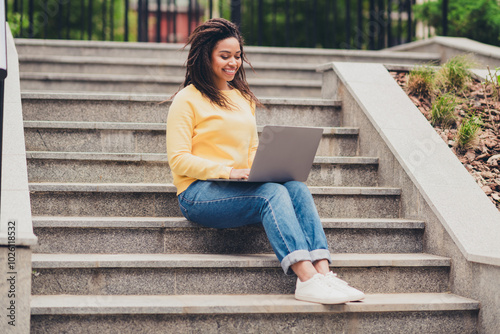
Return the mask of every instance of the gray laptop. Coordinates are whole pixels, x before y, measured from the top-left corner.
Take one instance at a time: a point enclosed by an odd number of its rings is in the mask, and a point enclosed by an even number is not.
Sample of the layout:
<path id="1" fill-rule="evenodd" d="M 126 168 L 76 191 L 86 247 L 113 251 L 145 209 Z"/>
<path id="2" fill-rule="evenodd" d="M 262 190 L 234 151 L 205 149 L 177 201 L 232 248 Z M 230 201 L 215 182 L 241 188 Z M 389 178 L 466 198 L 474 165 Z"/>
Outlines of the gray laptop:
<path id="1" fill-rule="evenodd" d="M 259 140 L 259 144 L 251 170 L 248 179 L 209 179 L 209 181 L 256 182 L 269 182 L 306 181 L 312 166 L 323 132 L 323 128 L 307 127 L 277 126 L 265 126 Z"/>

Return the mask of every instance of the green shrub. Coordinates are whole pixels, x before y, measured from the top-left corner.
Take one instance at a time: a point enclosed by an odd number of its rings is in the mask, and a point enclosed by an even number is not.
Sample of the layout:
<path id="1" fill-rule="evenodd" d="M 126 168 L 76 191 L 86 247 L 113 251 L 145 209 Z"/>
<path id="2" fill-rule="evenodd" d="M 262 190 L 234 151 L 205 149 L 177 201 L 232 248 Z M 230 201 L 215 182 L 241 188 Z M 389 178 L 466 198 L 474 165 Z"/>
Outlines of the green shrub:
<path id="1" fill-rule="evenodd" d="M 448 94 L 444 94 L 440 96 L 433 102 L 431 112 L 431 122 L 433 126 L 440 126 L 444 128 L 448 128 L 454 126 L 456 122 L 457 117 L 455 113 L 455 108 L 458 104 L 457 99 L 454 95 Z"/>
<path id="2" fill-rule="evenodd" d="M 471 80 L 471 72 L 469 71 L 475 64 L 470 55 L 460 55 L 452 58 L 446 62 L 436 74 L 436 85 L 437 89 L 443 92 L 462 92 Z"/>
<path id="3" fill-rule="evenodd" d="M 449 1 L 448 12 L 448 36 L 466 37 L 481 42 L 494 45 L 500 45 L 500 5 L 497 0 L 456 0 Z M 415 15 L 416 19 L 423 21 L 435 28 L 437 35 L 443 35 L 442 24 L 442 8 L 443 0 L 431 1 L 418 5 L 414 5 Z"/>
<path id="4" fill-rule="evenodd" d="M 459 149 L 464 150 L 474 148 L 478 145 L 478 138 L 479 132 L 483 123 L 480 117 L 476 116 L 470 116 L 462 121 L 462 122 L 458 129 L 456 139 L 456 144 Z"/>
<path id="5" fill-rule="evenodd" d="M 407 88 L 407 92 L 410 94 L 419 96 L 424 97 L 429 96 L 433 89 L 434 81 L 434 70 L 429 66 L 418 66 L 411 70 L 408 77 Z"/>
<path id="6" fill-rule="evenodd" d="M 89 39 L 88 32 L 88 14 L 90 1 L 51 0 L 53 1 L 34 1 L 32 5 L 33 15 L 33 38 L 56 39 L 60 38 L 77 39 Z M 113 40 L 118 41 L 124 41 L 124 1 L 118 0 L 92 0 L 93 8 L 93 13 L 91 17 L 92 40 L 101 40 L 105 34 L 107 40 L 111 40 L 111 31 L 113 31 Z M 21 27 L 21 14 L 13 12 L 14 4 L 14 0 L 9 0 L 9 13 L 8 17 L 10 26 L 13 31 L 14 37 L 21 38 L 29 38 L 29 12 L 30 7 L 27 1 L 16 1 L 23 4 L 17 9 L 23 9 L 23 13 L 22 30 Z M 131 10 L 129 17 L 130 21 L 130 40 L 135 40 L 135 36 L 131 36 L 137 31 L 132 28 L 135 23 Z M 60 32 L 60 19 L 64 27 Z M 113 7 L 113 12 L 111 16 L 111 2 Z M 113 18 L 113 27 L 111 27 L 111 18 Z M 107 7 L 103 11 L 103 5 Z M 104 27 L 104 20 L 106 24 Z"/>
<path id="7" fill-rule="evenodd" d="M 29 24 L 27 20 L 21 21 L 21 14 L 17 13 L 13 13 L 9 15 L 9 19 L 8 23 L 13 36 L 18 36 L 21 30 L 21 24 L 24 29 L 28 29 Z"/>

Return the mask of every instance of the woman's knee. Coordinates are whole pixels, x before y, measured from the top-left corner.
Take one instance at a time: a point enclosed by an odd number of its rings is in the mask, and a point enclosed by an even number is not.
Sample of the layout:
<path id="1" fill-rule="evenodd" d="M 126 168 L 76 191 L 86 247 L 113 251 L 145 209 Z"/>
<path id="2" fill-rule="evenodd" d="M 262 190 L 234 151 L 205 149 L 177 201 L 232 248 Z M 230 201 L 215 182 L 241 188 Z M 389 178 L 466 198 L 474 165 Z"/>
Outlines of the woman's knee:
<path id="1" fill-rule="evenodd" d="M 289 194 L 288 190 L 284 185 L 277 183 L 265 183 L 260 187 L 259 191 L 260 195 L 264 197 L 267 201 L 277 198 L 289 198 Z"/>
<path id="2" fill-rule="evenodd" d="M 309 189 L 305 183 L 298 181 L 290 181 L 283 184 L 283 185 L 287 190 L 290 194 L 299 194 L 301 193 L 310 194 L 310 193 Z"/>

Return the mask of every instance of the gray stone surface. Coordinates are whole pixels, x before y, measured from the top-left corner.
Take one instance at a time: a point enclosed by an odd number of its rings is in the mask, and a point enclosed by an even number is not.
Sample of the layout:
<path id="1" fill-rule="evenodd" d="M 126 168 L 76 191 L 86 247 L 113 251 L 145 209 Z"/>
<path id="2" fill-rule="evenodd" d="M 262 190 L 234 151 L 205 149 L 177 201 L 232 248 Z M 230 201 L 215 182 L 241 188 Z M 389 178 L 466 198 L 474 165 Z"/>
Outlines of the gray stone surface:
<path id="1" fill-rule="evenodd" d="M 319 195 L 315 197 L 315 202 L 320 215 L 326 217 L 347 217 L 370 218 L 376 217 L 381 218 L 395 218 L 399 216 L 399 200 L 398 196 L 354 196 L 345 195 L 333 196 Z"/>
<path id="2" fill-rule="evenodd" d="M 123 74 L 138 75 L 145 74 L 154 74 L 160 76 L 181 76 L 185 75 L 186 69 L 183 62 L 179 60 L 166 60 L 151 58 L 130 58 L 108 57 L 79 56 L 57 55 L 58 56 L 28 53 L 20 55 L 20 70 L 23 72 L 42 72 L 79 73 Z"/>
<path id="3" fill-rule="evenodd" d="M 33 247 L 33 252 L 44 253 L 147 253 L 160 253 L 165 252 L 164 241 L 166 237 L 163 228 L 139 228 L 125 227 L 120 229 L 116 228 L 74 228 L 56 227 L 54 228 L 34 228 L 35 233 L 39 239 L 39 244 Z M 183 240 L 189 240 L 188 238 L 174 237 L 181 233 L 174 230 L 172 239 L 179 242 L 175 244 L 182 244 Z"/>
<path id="4" fill-rule="evenodd" d="M 39 295 L 50 295 L 63 293 L 77 295 L 96 294 L 107 295 L 180 295 L 241 294 L 270 293 L 274 294 L 293 293 L 295 284 L 293 277 L 283 275 L 283 271 L 279 268 L 266 269 L 258 268 L 235 268 L 229 269 L 223 268 L 183 269 L 139 268 L 113 269 L 69 269 L 35 270 L 38 276 L 33 279 L 32 293 Z"/>
<path id="5" fill-rule="evenodd" d="M 110 268 L 82 269 L 78 268 L 60 269 L 33 269 L 37 276 L 33 277 L 32 288 L 32 293 L 36 295 L 70 294 L 75 295 L 85 294 L 142 295 L 200 295 L 223 294 L 293 294 L 295 287 L 295 276 L 284 276 L 282 268 L 142 268 L 138 266 L 133 268 Z M 405 268 L 399 267 L 367 268 L 331 268 L 353 286 L 367 293 L 399 293 L 444 292 L 449 291 L 447 282 L 448 272 L 447 268 Z"/>
<path id="6" fill-rule="evenodd" d="M 43 73 L 30 73 L 21 73 L 21 89 L 24 91 L 44 91 L 75 92 L 85 92 L 136 93 L 161 93 L 172 94 L 176 92 L 183 79 L 182 77 L 170 78 L 160 80 L 159 78 L 144 78 L 140 76 L 110 75 L 85 74 Z"/>
<path id="7" fill-rule="evenodd" d="M 360 186 L 371 187 L 377 185 L 377 165 L 356 164 L 358 165 L 350 164 L 335 165 L 331 164 L 315 164 L 310 172 L 309 177 L 306 183 L 311 186 Z"/>
<path id="8" fill-rule="evenodd" d="M 47 216 L 34 216 L 33 221 L 34 227 L 40 228 L 63 227 L 78 228 L 76 227 L 109 228 L 119 227 L 144 228 L 149 228 L 153 227 L 160 228 L 190 228 L 201 227 L 197 224 L 189 221 L 182 217 L 82 217 L 69 217 Z M 412 229 L 424 231 L 425 226 L 425 222 L 421 220 L 407 219 L 352 218 L 321 218 L 324 228 L 353 229 Z"/>
<path id="9" fill-rule="evenodd" d="M 171 184 L 100 184 L 30 183 L 32 210 L 34 215 L 92 216 L 150 216 L 154 217 L 181 216 L 174 188 Z M 397 218 L 399 214 L 399 188 L 344 187 L 310 187 L 320 216 L 325 217 L 391 218 Z"/>
<path id="10" fill-rule="evenodd" d="M 182 61 L 186 60 L 188 48 L 181 52 L 182 45 L 162 43 L 150 43 L 146 45 L 142 43 L 127 43 L 92 41 L 70 41 L 22 39 L 16 39 L 16 45 L 21 55 L 30 54 L 88 56 L 111 57 L 123 57 L 124 53 L 130 58 L 158 58 Z M 245 51 L 251 63 L 267 62 L 277 63 L 284 62 L 304 64 L 304 63 L 315 64 L 336 61 L 344 61 L 348 60 L 362 62 L 416 63 L 426 63 L 440 58 L 438 53 L 407 52 L 403 56 L 399 52 L 355 50 L 342 50 L 272 47 L 245 46 Z"/>
<path id="11" fill-rule="evenodd" d="M 165 123 L 145 123 L 123 122 L 75 122 L 53 121 L 24 121 L 24 125 L 25 129 L 75 129 L 82 130 L 86 129 L 89 130 L 119 130 L 142 131 L 165 131 Z"/>
<path id="12" fill-rule="evenodd" d="M 139 192 L 125 193 L 119 193 L 67 192 L 35 192 L 31 194 L 32 213 L 36 215 L 90 216 L 107 216 L 130 217 L 130 216 L 149 217 L 181 216 L 182 215 L 178 207 L 177 199 L 174 193 L 143 193 Z"/>
<path id="13" fill-rule="evenodd" d="M 272 254 L 152 254 L 33 254 L 33 268 L 132 268 L 136 267 L 159 268 L 233 268 L 246 267 L 265 268 L 269 266 L 274 267 L 280 267 L 277 258 Z M 341 267 L 450 267 L 450 258 L 427 254 L 350 254 L 338 253 L 332 255 L 332 266 Z"/>
<path id="14" fill-rule="evenodd" d="M 123 161 L 67 160 L 59 159 L 55 160 L 35 159 L 28 159 L 29 178 L 30 182 L 52 182 L 56 181 L 75 182 L 92 182 L 96 183 L 101 182 L 105 183 L 116 182 L 145 183 L 162 182 L 172 182 L 172 176 L 167 162 L 137 161 Z"/>
<path id="15" fill-rule="evenodd" d="M 189 315 L 181 316 L 155 315 L 99 316 L 95 315 L 51 316 L 32 316 L 33 333 L 51 333 L 55 332 L 74 333 L 135 333 L 139 332 L 156 333 L 165 333 L 166 328 L 175 333 L 188 333 L 194 328 L 204 333 L 280 333 L 284 332 L 297 333 L 335 333 L 348 332 L 381 334 L 390 333 L 410 333 L 414 332 L 437 333 L 443 332 L 450 333 L 476 333 L 475 326 L 477 319 L 477 313 L 472 311 L 460 312 L 416 312 L 408 314 L 395 313 L 353 314 L 279 314 L 225 315 Z"/>
<path id="16" fill-rule="evenodd" d="M 2 314 L 0 318 L 0 332 L 9 334 L 28 333 L 30 329 L 31 250 L 29 246 L 36 244 L 37 239 L 33 232 L 31 215 L 22 121 L 21 97 L 20 93 L 17 54 L 13 38 L 8 24 L 1 29 L 4 34 L 1 41 L 7 49 L 2 56 L 8 58 L 7 65 L 8 76 L 2 84 L 2 101 L 3 105 L 2 110 L 2 153 L 1 187 L 0 244 L 0 295 Z"/>
<path id="17" fill-rule="evenodd" d="M 165 76 L 184 76 L 186 72 L 185 62 L 178 60 L 169 60 L 153 58 L 129 58 L 109 57 L 75 56 L 56 56 L 32 54 L 20 55 L 20 70 L 23 72 L 76 73 L 124 74 L 138 75 Z M 302 63 L 294 64 L 279 62 L 281 63 L 271 63 L 267 62 L 261 63 L 252 62 L 252 66 L 256 73 L 247 65 L 243 64 L 245 69 L 247 78 L 279 78 L 313 80 L 321 80 L 321 75 L 315 71 L 316 64 L 310 64 Z"/>
<path id="18" fill-rule="evenodd" d="M 170 103 L 160 104 L 160 102 L 169 98 L 168 95 L 155 96 L 155 98 L 141 99 L 125 94 L 106 95 L 92 94 L 65 94 L 61 93 L 55 94 L 28 93 L 23 93 L 23 112 L 24 120 L 45 121 L 52 121 L 56 120 L 61 121 L 86 122 L 103 122 L 111 120 L 118 122 L 127 122 L 166 123 L 168 108 Z"/>
<path id="19" fill-rule="evenodd" d="M 477 321 L 477 312 L 432 312 L 396 313 L 377 313 L 367 314 L 362 317 L 355 328 L 360 333 L 386 334 L 413 333 L 418 333 L 422 332 L 429 333 L 477 333 L 476 325 Z"/>
<path id="20" fill-rule="evenodd" d="M 166 152 L 165 141 L 165 129 L 159 131 L 155 130 L 142 131 L 128 130 L 65 129 L 35 129 L 29 128 L 25 130 L 25 138 L 27 145 L 26 150 L 31 151 L 93 152 L 126 153 L 162 153 Z"/>
<path id="21" fill-rule="evenodd" d="M 157 315 L 121 315 L 99 316 L 32 316 L 33 333 L 53 333 L 57 332 L 72 333 L 137 333 L 141 332 L 152 333 L 190 333 L 194 331 L 202 333 L 278 333 L 286 331 L 294 333 L 302 332 L 321 333 L 334 333 L 341 332 L 345 326 L 345 315 L 341 314 L 314 315 L 306 314 L 295 314 L 291 315 L 281 314 L 258 314 L 254 315 L 187 315 L 183 316 Z"/>
<path id="22" fill-rule="evenodd" d="M 421 220 L 405 219 L 384 219 L 370 218 L 366 219 L 352 218 L 325 218 L 327 219 L 322 219 L 324 227 L 331 228 L 347 228 L 345 229 L 353 228 L 357 229 L 368 228 L 395 229 L 425 229 L 425 222 Z"/>
<path id="23" fill-rule="evenodd" d="M 75 160 L 98 161 L 123 162 L 142 162 L 161 163 L 165 163 L 168 161 L 166 153 L 131 153 L 87 152 L 54 152 L 40 151 L 36 152 L 30 151 L 26 153 L 28 159 L 64 160 L 74 161 Z"/>
<path id="24" fill-rule="evenodd" d="M 92 251 L 92 253 L 203 253 L 230 254 L 271 253 L 272 251 L 261 225 L 257 225 L 234 229 L 221 230 L 205 228 L 181 218 L 79 217 L 39 217 L 34 217 L 34 230 L 39 240 L 39 244 L 32 249 L 40 253 L 86 253 Z M 397 219 L 331 219 L 322 219 L 322 221 L 331 251 L 337 253 L 417 253 L 422 251 L 423 222 Z"/>
<path id="25" fill-rule="evenodd" d="M 223 254 L 268 253 L 273 252 L 262 226 L 220 230 L 197 227 L 175 227 L 167 228 L 135 227 L 128 225 L 121 227 L 108 228 L 86 227 L 39 227 L 35 226 L 34 231 L 39 240 L 38 245 L 33 247 L 33 252 L 44 253 L 191 253 Z M 361 228 L 325 228 L 325 232 L 331 251 L 346 253 L 402 253 L 421 252 L 423 230 L 419 229 L 373 228 Z"/>
<path id="26" fill-rule="evenodd" d="M 294 125 L 330 127 L 337 127 L 342 126 L 341 121 L 339 103 L 336 103 L 331 100 L 324 100 L 328 103 L 318 103 L 318 100 L 308 99 L 303 99 L 302 101 L 290 100 L 286 103 L 280 99 L 268 99 L 270 100 L 261 99 L 266 108 L 257 108 L 256 113 L 257 124 L 262 125 L 270 124 L 279 125 Z M 350 134 L 355 136 L 355 133 Z"/>
<path id="27" fill-rule="evenodd" d="M 391 140 L 391 144 L 386 146 L 387 139 L 377 133 L 381 130 L 368 119 L 366 105 L 360 104 L 360 99 L 344 86 L 339 85 L 339 98 L 343 99 L 344 113 L 344 123 L 360 128 L 359 142 L 360 146 L 360 154 L 378 156 L 380 160 L 379 171 L 379 183 L 385 185 L 392 185 L 397 184 L 402 187 L 401 206 L 401 212 L 403 217 L 419 217 L 426 220 L 426 231 L 424 237 L 424 251 L 445 256 L 451 257 L 453 262 L 450 273 L 450 287 L 452 292 L 479 300 L 484 301 L 478 320 L 478 331 L 486 333 L 495 333 L 499 325 L 497 315 L 499 299 L 497 291 L 500 291 L 498 283 L 486 278 L 496 275 L 496 266 L 469 262 L 465 253 L 454 237 L 450 237 L 442 221 L 443 217 L 436 213 L 436 203 L 432 202 L 422 193 L 408 171 L 392 153 L 396 144 L 403 144 L 406 150 L 410 145 L 418 145 L 413 154 L 412 168 L 414 172 L 420 177 L 433 168 L 431 175 L 425 182 L 434 182 L 437 176 L 443 178 L 436 183 L 441 184 L 449 178 L 454 178 L 452 187 L 443 187 L 443 196 L 447 189 L 454 192 L 452 197 L 456 203 L 447 202 L 442 211 L 454 215 L 465 213 L 460 217 L 453 218 L 450 222 L 454 224 L 460 221 L 469 221 L 457 230 L 472 241 L 475 247 L 485 247 L 484 240 L 480 241 L 476 235 L 480 233 L 478 228 L 487 221 L 483 213 L 491 211 L 489 209 L 476 215 L 476 218 L 465 219 L 467 214 L 474 214 L 478 209 L 467 203 L 459 208 L 451 209 L 458 204 L 456 194 L 457 174 L 446 167 L 446 173 L 437 168 L 432 167 L 435 162 L 443 163 L 443 156 L 433 159 L 441 147 L 440 140 L 427 140 L 435 135 L 430 130 L 428 139 L 400 142 Z M 402 111 L 398 108 L 398 117 L 385 118 L 384 121 L 390 121 L 391 132 L 396 127 L 397 119 Z M 498 233 L 493 233 L 494 227 L 484 234 L 489 238 Z M 411 124 L 415 128 L 420 121 L 409 122 L 405 119 L 405 124 Z M 404 136 L 408 138 L 414 131 L 405 131 Z M 357 76 L 355 81 L 367 81 Z M 368 105 L 372 106 L 377 103 L 372 101 Z M 373 76 L 369 76 L 368 81 L 373 80 Z M 415 115 L 420 115 L 419 111 L 415 110 Z M 425 159 L 419 163 L 418 157 Z M 393 101 L 396 92 L 391 95 Z M 377 112 L 384 112 L 382 107 Z M 484 281 L 484 285 L 477 283 Z M 481 192 L 478 197 L 484 196 Z M 495 209 L 495 215 L 499 214 Z M 372 89 L 375 84 L 371 83 Z M 384 92 L 389 89 L 385 87 Z M 372 93 L 367 95 L 373 97 Z M 500 220 L 494 219 L 496 223 Z"/>
<path id="28" fill-rule="evenodd" d="M 33 294 L 116 294 L 120 295 L 133 294 L 139 295 L 158 294 L 189 295 L 226 294 L 293 293 L 295 281 L 294 276 L 284 276 L 275 255 L 245 255 L 157 254 L 100 255 L 58 254 L 33 254 Z M 333 254 L 332 270 L 352 285 L 368 293 L 435 292 L 444 292 L 448 290 L 448 273 L 449 261 L 445 258 L 440 258 L 423 254 L 374 254 L 370 256 L 359 254 Z"/>
<path id="29" fill-rule="evenodd" d="M 254 326 L 268 324 L 273 312 L 307 314 L 306 318 L 327 314 L 332 322 L 311 328 L 313 332 L 324 332 L 327 326 L 343 331 L 402 331 L 448 329 L 452 331 L 474 332 L 478 306 L 476 302 L 445 294 L 422 294 L 417 292 L 445 292 L 458 286 L 471 286 L 472 282 L 454 282 L 448 274 L 471 269 L 459 260 L 451 267 L 449 258 L 410 253 L 423 251 L 422 234 L 427 237 L 437 229 L 423 232 L 423 220 L 394 219 L 400 217 L 430 218 L 413 211 L 414 192 L 408 197 L 408 185 L 381 139 L 352 120 L 350 113 L 356 101 L 344 98 L 342 103 L 328 95 L 333 88 L 325 85 L 325 99 L 262 99 L 268 108 L 256 111 L 259 125 L 271 123 L 328 127 L 326 136 L 330 138 L 324 156 L 318 158 L 315 174 L 326 178 L 312 178 L 311 190 L 318 205 L 334 255 L 333 269 L 355 286 L 382 295 L 371 295 L 362 303 L 326 307 L 322 305 L 297 302 L 287 294 L 293 292 L 294 278 L 284 276 L 274 256 L 266 254 L 243 256 L 244 252 L 271 252 L 261 227 L 221 231 L 201 228 L 175 216 L 180 216 L 172 187 L 167 180 L 155 181 L 150 175 L 156 173 L 161 179 L 163 159 L 143 153 L 164 143 L 140 136 L 151 131 L 163 132 L 169 103 L 159 105 L 169 95 L 135 94 L 78 94 L 24 93 L 24 102 L 26 120 L 47 121 L 89 122 L 84 124 L 55 124 L 50 127 L 38 122 L 26 127 L 69 145 L 59 147 L 63 151 L 72 146 L 87 147 L 92 145 L 123 153 L 76 157 L 74 153 L 34 152 L 32 158 L 45 156 L 43 170 L 35 165 L 40 182 L 45 177 L 53 178 L 53 183 L 31 183 L 33 211 L 39 215 L 37 231 L 42 235 L 39 251 L 61 254 L 35 254 L 34 293 L 76 293 L 103 294 L 99 296 L 53 296 L 53 300 L 33 295 L 32 320 L 52 314 L 82 314 L 79 320 L 89 326 L 88 314 L 113 314 L 115 321 L 127 313 L 136 315 L 129 318 L 149 329 L 158 313 L 177 313 L 171 324 L 185 326 L 187 317 L 205 316 L 201 321 L 191 318 L 197 329 L 209 329 L 215 312 L 229 323 L 220 328 L 238 329 L 242 319 L 226 313 L 259 314 Z M 158 65 L 158 60 L 145 60 L 162 54 L 169 61 L 180 62 L 179 52 L 171 47 L 113 43 L 35 41 L 39 54 L 51 53 L 59 57 L 65 53 L 87 57 L 130 54 L 136 56 L 147 50 L 148 55 L 128 62 L 118 60 L 122 70 L 136 61 L 149 69 Z M 356 57 L 356 61 L 368 56 L 379 61 L 393 59 L 391 53 L 284 49 L 256 48 L 252 55 L 276 73 L 287 66 L 298 75 L 302 68 L 312 66 L 322 57 Z M 252 79 L 256 93 L 276 94 L 277 80 Z M 117 178 L 87 182 L 84 177 L 107 173 L 103 163 L 108 160 Z M 48 331 L 57 332 L 72 330 L 65 326 L 57 327 L 69 317 L 49 318 L 54 324 L 43 323 Z M 165 89 L 166 81 L 153 72 L 142 79 Z M 89 325 L 97 332 L 107 332 L 101 326 L 110 320 L 101 317 L 102 324 Z M 133 174 L 133 184 L 119 178 L 126 173 Z M 273 66 L 272 57 L 281 57 L 282 66 Z M 375 147 L 373 155 L 365 153 L 367 144 Z M 80 161 L 80 166 L 71 171 L 70 161 Z M 71 246 L 78 254 L 63 254 Z M 58 170 L 55 161 L 66 163 L 64 168 Z M 116 331 L 128 330 L 117 321 Z M 65 185 L 64 173 L 74 181 Z M 131 296 L 126 294 L 157 294 L 153 296 Z M 59 136 L 58 132 L 72 131 L 71 135 Z M 365 157 L 380 158 L 381 165 Z M 210 294 L 206 296 L 182 295 L 187 293 Z M 97 250 L 108 253 L 122 253 L 91 255 Z M 337 187 L 326 187 L 328 178 Z M 81 325 L 73 321 L 72 328 L 81 329 Z M 53 304 L 40 307 L 39 300 Z M 485 277 L 484 284 L 490 286 L 492 280 Z M 235 295 L 243 292 L 262 296 Z M 288 66 L 289 60 L 303 64 Z M 402 291 L 415 293 L 402 295 L 393 293 Z M 383 326 L 394 320 L 395 327 Z M 95 138 L 82 138 L 91 132 Z M 274 326 L 281 326 L 278 315 Z M 58 75 L 40 74 L 54 79 Z M 404 54 L 410 63 L 413 55 Z M 133 156 L 122 151 L 139 152 Z M 154 165 L 157 172 L 145 167 Z M 300 94 L 312 94 L 303 89 Z M 372 254 L 379 252 L 400 254 Z"/>
<path id="30" fill-rule="evenodd" d="M 161 95 L 143 94 L 119 94 L 87 93 L 83 94 L 71 93 L 23 92 L 23 113 L 25 121 L 51 121 L 88 122 L 120 122 L 165 123 L 170 102 L 160 103 L 169 99 L 170 95 L 166 94 Z M 337 127 L 341 125 L 340 110 L 340 101 L 307 98 L 303 99 L 260 98 L 266 108 L 257 108 L 256 115 L 258 125 L 272 124 L 279 125 L 295 125 L 300 124 L 306 126 Z M 357 131 L 350 130 L 349 135 L 356 135 Z M 314 117 L 309 116 L 314 113 Z"/>
<path id="31" fill-rule="evenodd" d="M 178 77 L 160 77 L 153 74 L 149 75 L 97 74 L 63 73 L 52 73 L 20 72 L 21 90 L 48 91 L 73 92 L 115 92 L 138 93 L 162 93 L 173 94 L 178 90 L 184 79 L 182 76 Z M 255 78 L 248 80 L 256 96 L 277 97 L 320 97 L 321 85 L 321 80 L 289 80 Z"/>
<path id="32" fill-rule="evenodd" d="M 23 120 L 19 80 L 18 57 L 12 35 L 7 26 L 7 41 L 3 41 L 7 46 L 8 66 L 8 75 L 4 83 L 3 131 L 2 170 L 2 183 L 0 229 L 0 245 L 8 245 L 8 226 L 9 220 L 16 220 L 15 231 L 15 245 L 29 246 L 36 244 L 36 238 L 33 234 L 31 216 L 28 183 L 28 178 L 25 154 L 25 144 L 23 134 Z"/>
<path id="33" fill-rule="evenodd" d="M 295 300 L 292 295 L 214 295 L 156 296 L 104 296 L 100 295 L 88 296 L 72 296 L 68 295 L 46 296 L 33 296 L 31 304 L 32 308 L 32 315 L 51 315 L 64 314 L 68 315 L 115 314 L 118 309 L 124 314 L 202 314 L 206 313 L 217 314 L 248 314 L 265 312 L 270 313 L 301 313 L 308 312 L 312 314 L 317 313 L 334 313 L 345 312 L 349 313 L 419 311 L 417 312 L 436 311 L 477 311 L 479 306 L 478 301 L 447 293 L 426 293 L 408 294 L 403 293 L 399 294 L 370 294 L 361 302 L 355 302 L 338 305 L 325 305 Z"/>
<path id="34" fill-rule="evenodd" d="M 29 188 L 31 192 L 104 192 L 131 193 L 138 192 L 155 193 L 176 193 L 175 185 L 168 183 L 81 183 L 55 182 L 51 183 L 30 183 Z M 350 196 L 354 195 L 369 196 L 398 196 L 402 193 L 400 188 L 386 187 L 346 187 L 310 186 L 308 188 L 312 195 L 335 195 Z"/>
<path id="35" fill-rule="evenodd" d="M 25 122 L 25 132 L 26 150 L 31 151 L 66 152 L 95 152 L 118 153 L 166 153 L 165 124 L 156 123 L 147 128 L 147 124 L 139 123 L 134 129 L 132 124 L 105 122 L 107 123 L 92 123 L 87 124 L 83 122 L 74 123 L 56 122 Z M 337 156 L 356 155 L 357 143 L 357 135 L 353 135 L 351 129 L 326 127 L 316 154 L 322 156 Z M 263 132 L 260 126 L 258 130 L 259 135 Z"/>
<path id="36" fill-rule="evenodd" d="M 426 200 L 431 203 L 436 214 L 469 260 L 480 261 L 490 264 L 500 264 L 500 246 L 496 236 L 500 234 L 500 214 L 476 184 L 474 180 L 432 128 L 383 67 L 378 65 L 365 65 L 361 67 L 357 64 L 339 63 L 334 65 L 336 72 L 346 84 L 346 89 L 354 95 L 384 140 L 388 143 L 395 158 L 405 171 Z M 373 84 L 383 88 L 387 94 L 379 94 L 373 91 Z M 473 230 L 468 227 L 471 221 L 477 221 Z M 362 76 L 363 72 L 377 73 L 376 75 Z M 482 218 L 477 220 L 479 211 Z M 393 109 L 399 112 L 394 114 Z"/>
<path id="37" fill-rule="evenodd" d="M 32 267 L 31 266 L 31 249 L 28 247 L 7 247 L 2 245 L 0 248 L 0 268 L 2 268 L 0 279 L 0 287 L 2 314 L 0 325 L 2 333 L 12 334 L 29 333 L 30 329 L 30 312 L 31 280 Z"/>
<path id="38" fill-rule="evenodd" d="M 199 225 L 188 221 L 182 217 L 133 217 L 135 218 L 127 217 L 73 217 L 41 216 L 35 216 L 33 219 L 35 227 L 49 227 L 67 227 L 74 228 L 81 227 L 83 228 L 88 227 L 99 228 L 97 227 L 109 228 L 114 227 L 147 228 L 166 228 L 171 227 L 175 228 L 194 227 L 198 227 Z M 422 228 L 419 224 L 418 228 Z"/>
<path id="39" fill-rule="evenodd" d="M 478 323 L 478 333 L 491 333 L 495 334 L 500 325 L 500 319 L 498 316 L 498 308 L 500 297 L 500 282 L 498 279 L 500 272 L 499 267 L 467 261 L 463 254 L 458 248 L 455 242 L 448 234 L 437 218 L 435 218 L 431 208 L 427 207 L 422 210 L 422 216 L 429 217 L 424 239 L 428 241 L 424 244 L 426 251 L 443 256 L 449 256 L 452 260 L 453 265 L 450 269 L 450 285 L 452 291 L 466 297 L 473 298 L 481 302 L 481 308 L 479 312 Z"/>
<path id="40" fill-rule="evenodd" d="M 464 54 L 472 54 L 476 61 L 485 66 L 488 65 L 492 68 L 500 67 L 500 47 L 481 43 L 467 38 L 455 37 L 435 36 L 435 37 L 428 39 L 405 44 L 386 49 L 390 51 L 398 51 L 403 54 L 407 52 L 438 52 L 441 56 L 441 63 L 444 63 L 451 58 L 457 55 Z"/>
<path id="41" fill-rule="evenodd" d="M 28 152 L 29 182 L 57 182 L 102 183 L 155 183 L 172 182 L 172 175 L 165 155 L 127 154 L 90 154 L 46 152 Z M 377 186 L 377 166 L 376 159 L 361 158 L 345 159 L 331 159 L 319 157 L 313 166 L 306 184 L 313 186 Z"/>

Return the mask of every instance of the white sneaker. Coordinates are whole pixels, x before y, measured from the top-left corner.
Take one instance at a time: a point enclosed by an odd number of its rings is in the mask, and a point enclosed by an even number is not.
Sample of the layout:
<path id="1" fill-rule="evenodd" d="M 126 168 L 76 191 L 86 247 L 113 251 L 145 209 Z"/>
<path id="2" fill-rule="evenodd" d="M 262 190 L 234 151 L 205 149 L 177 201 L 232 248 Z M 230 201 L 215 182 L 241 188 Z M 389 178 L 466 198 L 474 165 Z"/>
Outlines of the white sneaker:
<path id="1" fill-rule="evenodd" d="M 316 274 L 310 279 L 302 283 L 298 277 L 297 281 L 295 293 L 295 298 L 299 300 L 318 303 L 327 304 L 341 304 L 346 302 L 350 300 L 350 297 L 345 293 L 331 287 L 327 285 L 323 274 Z"/>
<path id="2" fill-rule="evenodd" d="M 365 298 L 365 294 L 362 292 L 348 285 L 348 283 L 344 281 L 337 277 L 338 276 L 331 271 L 324 276 L 324 280 L 327 285 L 344 293 L 349 296 L 349 301 L 358 301 Z"/>

